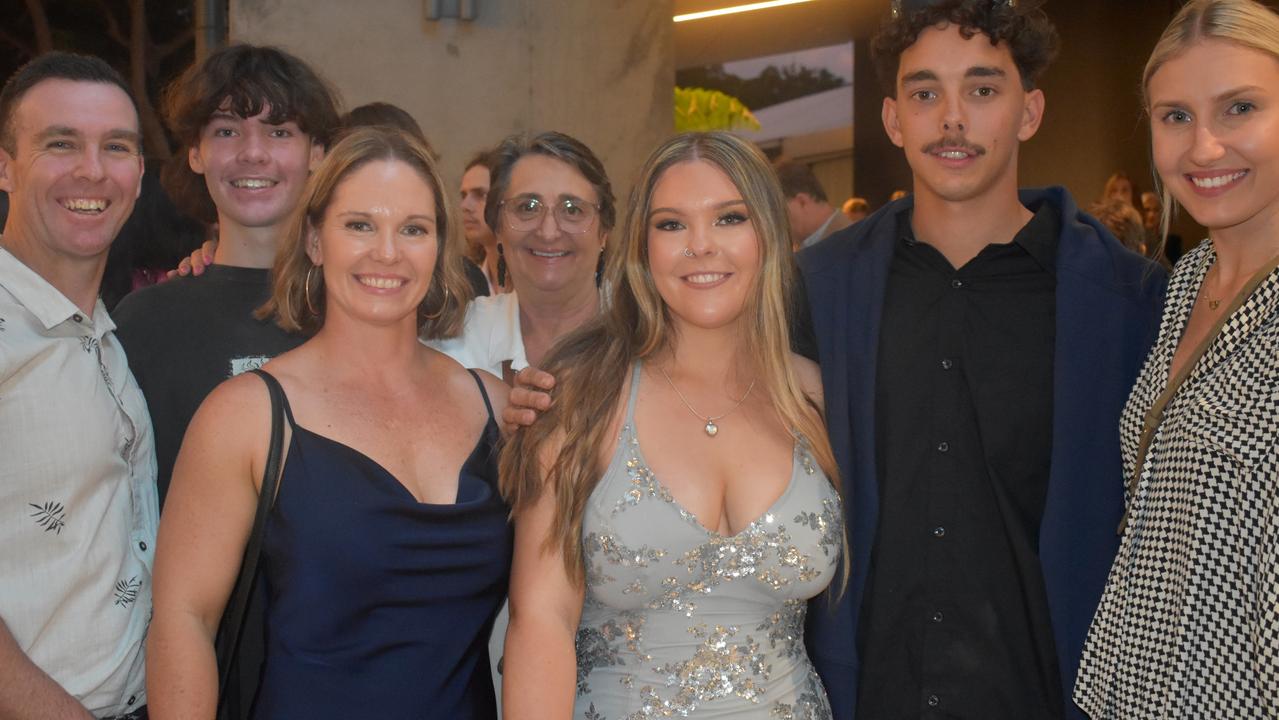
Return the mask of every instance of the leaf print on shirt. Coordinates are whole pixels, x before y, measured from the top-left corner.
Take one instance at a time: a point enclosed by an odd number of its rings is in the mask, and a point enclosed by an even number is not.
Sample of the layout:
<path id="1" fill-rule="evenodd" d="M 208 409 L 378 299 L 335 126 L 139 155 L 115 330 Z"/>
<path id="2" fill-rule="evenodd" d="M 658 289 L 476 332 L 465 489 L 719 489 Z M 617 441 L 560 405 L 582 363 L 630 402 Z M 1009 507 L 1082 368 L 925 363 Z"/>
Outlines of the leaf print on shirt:
<path id="1" fill-rule="evenodd" d="M 141 586 L 141 582 L 135 576 L 126 581 L 123 580 L 116 583 L 115 588 L 115 605 L 127 607 L 136 601 L 138 592 Z"/>
<path id="2" fill-rule="evenodd" d="M 65 509 L 61 503 L 50 501 L 40 505 L 31 502 L 29 505 L 37 510 L 29 515 L 36 520 L 37 524 L 44 528 L 45 532 L 53 531 L 57 535 L 65 525 Z"/>

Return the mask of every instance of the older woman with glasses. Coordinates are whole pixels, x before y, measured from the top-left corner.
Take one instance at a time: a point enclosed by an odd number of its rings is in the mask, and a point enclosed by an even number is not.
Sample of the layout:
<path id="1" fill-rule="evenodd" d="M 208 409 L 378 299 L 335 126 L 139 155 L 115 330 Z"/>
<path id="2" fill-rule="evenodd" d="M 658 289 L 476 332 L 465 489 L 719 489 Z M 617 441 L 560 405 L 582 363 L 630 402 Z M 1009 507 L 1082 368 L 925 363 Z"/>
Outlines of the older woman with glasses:
<path id="1" fill-rule="evenodd" d="M 469 306 L 464 331 L 459 337 L 431 343 L 466 366 L 487 370 L 511 382 L 514 373 L 531 364 L 536 367 L 559 338 L 598 314 L 601 296 L 597 281 L 607 235 L 615 222 L 614 197 L 602 164 L 586 145 L 563 133 L 547 132 L 534 136 L 514 135 L 498 145 L 484 216 L 498 239 L 499 277 L 508 273 L 515 292 L 479 298 Z"/>

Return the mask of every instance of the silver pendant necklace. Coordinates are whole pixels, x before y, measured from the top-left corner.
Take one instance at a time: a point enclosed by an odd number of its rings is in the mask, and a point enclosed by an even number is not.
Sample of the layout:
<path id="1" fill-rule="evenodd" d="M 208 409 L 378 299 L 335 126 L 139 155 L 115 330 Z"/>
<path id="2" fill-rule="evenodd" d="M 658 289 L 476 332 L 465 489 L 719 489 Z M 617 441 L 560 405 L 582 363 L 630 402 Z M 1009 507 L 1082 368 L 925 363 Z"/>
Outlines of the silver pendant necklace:
<path id="1" fill-rule="evenodd" d="M 752 381 L 747 390 L 730 410 L 718 416 L 705 416 L 697 411 L 690 403 L 663 368 L 659 366 L 658 369 L 688 410 L 697 417 L 705 420 L 704 432 L 710 437 L 715 437 L 719 431 L 715 421 L 723 418 L 738 410 L 754 388 L 757 379 Z"/>

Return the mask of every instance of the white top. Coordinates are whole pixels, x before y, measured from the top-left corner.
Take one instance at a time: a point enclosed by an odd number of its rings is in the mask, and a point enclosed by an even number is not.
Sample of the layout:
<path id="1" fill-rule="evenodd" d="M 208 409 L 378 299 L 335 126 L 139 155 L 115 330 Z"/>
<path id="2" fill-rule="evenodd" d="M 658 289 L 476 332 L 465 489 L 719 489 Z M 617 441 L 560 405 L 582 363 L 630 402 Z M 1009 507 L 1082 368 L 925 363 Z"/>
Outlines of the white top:
<path id="1" fill-rule="evenodd" d="M 144 640 L 151 612 L 151 576 L 158 515 L 153 433 L 145 402 L 113 333 L 115 326 L 100 300 L 89 319 L 66 297 L 4 249 L 0 247 L 0 549 L 0 616 L 26 655 L 97 717 L 124 714 L 145 705 Z"/>
<path id="2" fill-rule="evenodd" d="M 516 292 L 477 297 L 468 306 L 462 333 L 451 339 L 422 341 L 427 345 L 448 355 L 465 367 L 484 370 L 499 378 L 503 377 L 502 364 L 510 360 L 512 371 L 518 372 L 529 365 L 525 352 L 519 318 L 519 306 Z"/>

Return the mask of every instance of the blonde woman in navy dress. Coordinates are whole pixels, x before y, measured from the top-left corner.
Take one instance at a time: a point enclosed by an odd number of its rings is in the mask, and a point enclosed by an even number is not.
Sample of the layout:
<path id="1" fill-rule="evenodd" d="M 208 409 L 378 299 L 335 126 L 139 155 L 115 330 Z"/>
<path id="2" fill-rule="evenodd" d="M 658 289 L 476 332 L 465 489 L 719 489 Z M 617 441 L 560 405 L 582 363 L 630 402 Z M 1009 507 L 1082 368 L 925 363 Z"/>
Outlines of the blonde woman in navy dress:
<path id="1" fill-rule="evenodd" d="M 218 685 L 212 638 L 234 582 L 254 516 L 270 433 L 268 383 L 278 382 L 285 391 L 288 441 L 277 497 L 265 527 L 261 568 L 267 591 L 265 666 L 253 718 L 495 718 L 496 710 L 487 652 L 488 631 L 505 595 L 512 536 L 497 486 L 495 409 L 505 404 L 505 387 L 495 376 L 470 371 L 418 341 L 419 329 L 430 338 L 459 331 L 467 285 L 457 258 L 461 242 L 434 162 L 423 144 L 398 130 L 360 129 L 342 138 L 312 175 L 276 264 L 270 309 L 284 328 L 313 334 L 305 343 L 265 364 L 261 378 L 245 373 L 218 386 L 197 411 L 180 450 L 157 541 L 154 614 L 147 651 L 150 710 L 153 718 L 213 718 Z"/>
<path id="2" fill-rule="evenodd" d="M 1254 0 L 1193 0 L 1180 11 L 1157 45 L 1145 70 L 1144 85 L 1152 126 L 1153 158 L 1166 193 L 1209 231 L 1209 238 L 1180 259 L 1171 277 L 1160 333 L 1123 413 L 1121 431 L 1128 494 L 1122 541 L 1088 637 L 1075 690 L 1075 700 L 1091 718 L 1279 718 L 1279 72 L 1279 16 Z"/>
<path id="3" fill-rule="evenodd" d="M 643 170 L 621 239 L 605 270 L 615 292 L 602 317 L 560 342 L 545 367 L 557 380 L 554 405 L 540 420 L 518 432 L 503 453 L 501 483 L 515 514 L 516 540 L 503 690 L 506 720 L 573 718 L 593 720 L 658 717 L 827 718 L 828 700 L 804 648 L 803 631 L 807 601 L 827 589 L 841 564 L 844 541 L 841 502 L 831 481 L 836 469 L 821 417 L 819 370 L 788 350 L 787 303 L 795 276 L 782 196 L 767 162 L 753 146 L 726 133 L 679 135 L 657 149 Z"/>

